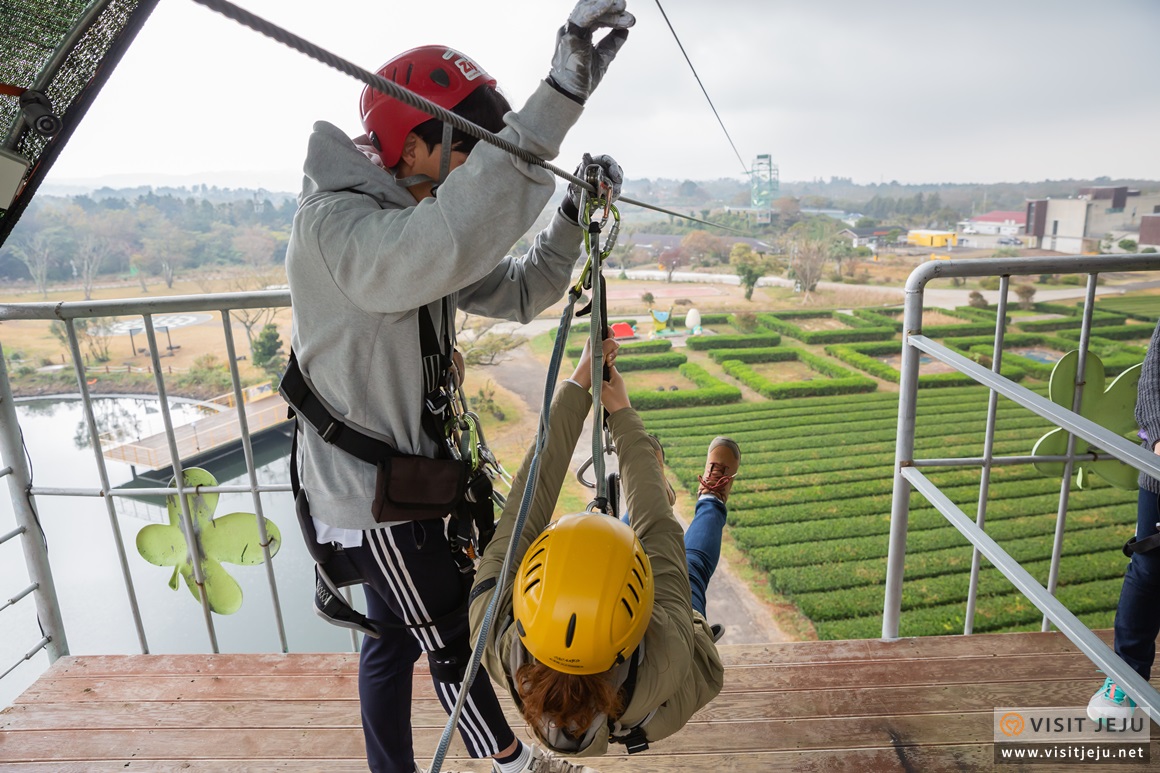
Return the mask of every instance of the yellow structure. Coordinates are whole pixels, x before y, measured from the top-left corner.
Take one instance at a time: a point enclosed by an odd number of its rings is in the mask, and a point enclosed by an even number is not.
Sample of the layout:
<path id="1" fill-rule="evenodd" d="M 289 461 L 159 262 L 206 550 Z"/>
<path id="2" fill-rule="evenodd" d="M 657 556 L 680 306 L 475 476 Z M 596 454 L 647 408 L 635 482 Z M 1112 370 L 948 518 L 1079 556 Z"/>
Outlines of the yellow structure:
<path id="1" fill-rule="evenodd" d="M 940 247 L 957 246 L 957 234 L 952 231 L 918 230 L 910 230 L 907 235 L 907 242 L 911 245 L 936 248 Z"/>

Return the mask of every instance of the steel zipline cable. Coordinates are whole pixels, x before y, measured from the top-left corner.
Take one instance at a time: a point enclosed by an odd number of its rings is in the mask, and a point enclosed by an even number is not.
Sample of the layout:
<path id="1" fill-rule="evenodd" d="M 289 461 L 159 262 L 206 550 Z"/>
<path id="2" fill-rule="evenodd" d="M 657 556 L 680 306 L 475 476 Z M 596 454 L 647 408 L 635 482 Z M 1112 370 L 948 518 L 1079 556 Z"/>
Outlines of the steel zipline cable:
<path id="1" fill-rule="evenodd" d="M 594 194 L 593 185 L 477 125 L 384 78 L 332 53 L 321 47 L 226 0 L 192 0 L 317 61 L 352 77 L 375 89 L 436 118 L 471 136 L 500 148 L 526 162 L 546 169 L 555 175 Z M 687 215 L 621 196 L 618 201 L 712 227 L 742 233 L 739 229 Z"/>
<path id="2" fill-rule="evenodd" d="M 746 165 L 709 95 L 664 9 L 659 0 L 655 0 L 656 5 L 670 30 L 679 48 L 719 123 L 736 156 L 741 164 L 745 174 L 749 175 L 751 171 Z"/>

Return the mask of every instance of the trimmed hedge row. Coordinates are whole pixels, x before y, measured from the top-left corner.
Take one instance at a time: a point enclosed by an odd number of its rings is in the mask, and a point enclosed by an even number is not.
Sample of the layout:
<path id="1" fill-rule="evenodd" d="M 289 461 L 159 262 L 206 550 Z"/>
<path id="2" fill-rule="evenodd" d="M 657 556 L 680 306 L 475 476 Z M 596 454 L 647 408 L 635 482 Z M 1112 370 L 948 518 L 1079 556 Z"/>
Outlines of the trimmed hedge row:
<path id="1" fill-rule="evenodd" d="M 861 370 L 879 378 L 896 383 L 900 382 L 901 374 L 899 370 L 873 356 L 899 353 L 899 344 L 888 343 L 886 344 L 859 344 L 826 346 L 825 352 Z M 963 386 L 977 383 L 974 379 L 963 373 L 954 372 L 937 374 L 920 374 L 917 381 L 920 386 L 936 387 Z M 1001 369 L 1002 375 L 1014 381 L 1021 381 L 1026 375 L 1025 370 L 1010 362 L 1005 358 Z"/>
<path id="2" fill-rule="evenodd" d="M 944 315 L 962 318 L 968 321 L 960 324 L 936 325 L 924 326 L 923 334 L 932 338 L 981 334 L 991 332 L 994 327 L 994 313 L 989 314 L 989 324 L 980 324 L 980 320 L 957 310 L 940 310 Z M 856 316 L 867 322 L 875 322 L 882 326 L 891 326 L 896 332 L 903 329 L 903 311 L 899 309 L 880 310 L 860 309 L 854 312 Z"/>
<path id="3" fill-rule="evenodd" d="M 1144 325 L 1113 325 L 1098 328 L 1098 338 L 1119 341 L 1132 340 L 1149 341 L 1155 329 Z M 1059 337 L 1068 340 L 1078 342 L 1081 336 L 1081 330 L 1070 329 L 1059 332 Z"/>
<path id="4" fill-rule="evenodd" d="M 1057 314 L 1064 315 L 1065 319 L 1053 319 L 1020 321 L 1016 318 L 1015 324 L 1025 331 L 1032 332 L 1040 332 L 1073 329 L 1082 317 L 1083 307 L 1048 303 L 1035 303 L 1032 308 L 1038 312 L 1046 314 Z M 1097 327 L 1122 325 L 1124 319 L 1123 315 L 1100 310 L 1092 310 L 1092 326 Z"/>
<path id="5" fill-rule="evenodd" d="M 761 348 L 737 349 L 712 349 L 708 351 L 708 356 L 715 361 L 720 363 L 726 360 L 735 360 L 743 362 L 759 362 L 764 363 L 796 360 L 801 350 L 791 347 L 763 347 Z"/>
<path id="6" fill-rule="evenodd" d="M 809 344 L 817 344 L 864 341 L 882 341 L 892 339 L 895 333 L 894 327 L 869 327 L 857 328 L 853 327 L 843 330 L 806 331 L 789 321 L 793 317 L 779 316 L 777 312 L 757 314 L 757 320 L 762 326 Z M 842 318 L 849 315 L 838 315 L 834 312 L 797 312 L 796 317 L 807 316 L 811 318 L 828 317 Z"/>
<path id="7" fill-rule="evenodd" d="M 630 341 L 620 344 L 620 355 L 631 354 L 648 354 L 668 352 L 672 349 L 672 340 L 658 339 L 654 340 Z M 583 345 L 566 347 L 565 354 L 569 357 L 576 358 L 582 355 Z"/>
<path id="8" fill-rule="evenodd" d="M 569 332 L 570 336 L 574 334 L 583 333 L 588 333 L 591 329 L 591 324 L 588 322 L 574 322 L 570 327 Z M 637 324 L 635 319 L 627 318 L 622 319 L 611 319 L 607 322 L 610 325 L 621 322 L 624 322 L 634 326 Z M 555 341 L 559 331 L 558 327 L 548 330 L 550 340 Z"/>
<path id="9" fill-rule="evenodd" d="M 687 362 L 687 357 L 684 353 L 676 352 L 663 352 L 665 353 L 635 355 L 628 357 L 619 357 L 616 361 L 616 369 L 623 373 L 635 371 L 659 369 L 670 369 L 675 368 Z"/>
<path id="10" fill-rule="evenodd" d="M 879 558 L 844 563 L 844 571 L 838 576 L 826 565 L 811 565 L 778 569 L 771 572 L 770 585 L 780 592 L 788 594 L 803 594 L 863 586 L 878 587 L 881 598 L 881 584 L 885 582 L 886 564 Z M 907 581 L 956 574 L 964 578 L 971 565 L 971 550 L 969 545 L 963 542 L 950 547 L 913 553 L 908 551 L 905 574 Z M 1122 527 L 1100 527 L 1081 530 L 1083 538 L 1081 546 L 1073 541 L 1066 541 L 1064 555 L 1079 555 L 1094 552 L 1108 551 L 1123 568 L 1122 554 L 1119 550 L 1125 540 Z M 1002 548 L 1018 561 L 1030 560 L 1042 555 L 1044 534 L 1005 541 Z"/>
<path id="11" fill-rule="evenodd" d="M 687 362 L 679 366 L 679 373 L 695 383 L 699 389 L 673 392 L 662 392 L 639 390 L 628 393 L 633 407 L 640 410 L 686 406 L 717 405 L 741 401 L 741 391 L 736 387 L 728 385 L 711 375 L 700 365 Z"/>
<path id="12" fill-rule="evenodd" d="M 751 335 L 728 335 L 692 336 L 685 341 L 688 348 L 695 350 L 728 349 L 734 348 L 777 347 L 781 342 L 781 336 L 774 333 Z"/>
<path id="13" fill-rule="evenodd" d="M 769 399 L 780 399 L 815 395 L 842 394 L 873 391 L 877 389 L 877 383 L 838 366 L 827 360 L 802 350 L 794 350 L 796 359 L 816 372 L 831 377 L 827 380 L 821 380 L 775 383 L 758 374 L 744 362 L 738 359 L 729 359 L 719 362 L 724 371 Z M 747 362 L 774 362 L 789 359 L 783 350 L 768 350 L 763 358 L 751 359 Z"/>
<path id="14" fill-rule="evenodd" d="M 993 329 L 997 315 L 997 309 L 993 308 L 979 308 L 968 306 L 961 306 L 954 309 L 958 316 L 980 322 L 988 322 Z M 1005 320 L 1005 324 L 1011 324 L 1011 318 L 1009 314 Z"/>

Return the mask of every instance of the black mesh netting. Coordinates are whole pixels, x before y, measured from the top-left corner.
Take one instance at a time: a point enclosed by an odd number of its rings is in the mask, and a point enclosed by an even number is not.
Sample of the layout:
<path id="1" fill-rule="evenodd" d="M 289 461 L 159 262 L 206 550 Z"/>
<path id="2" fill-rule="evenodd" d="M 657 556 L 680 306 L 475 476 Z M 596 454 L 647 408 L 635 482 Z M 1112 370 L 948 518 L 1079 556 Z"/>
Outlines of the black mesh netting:
<path id="1" fill-rule="evenodd" d="M 0 241 L 1 245 L 59 152 L 157 0 L 0 0 L 0 83 L 21 88 L 36 88 L 47 96 L 55 114 L 63 120 L 64 128 L 55 138 L 47 139 L 27 129 L 16 97 L 0 94 L 0 138 L 4 148 L 24 156 L 30 163 L 24 187 L 8 211 L 0 210 Z"/>

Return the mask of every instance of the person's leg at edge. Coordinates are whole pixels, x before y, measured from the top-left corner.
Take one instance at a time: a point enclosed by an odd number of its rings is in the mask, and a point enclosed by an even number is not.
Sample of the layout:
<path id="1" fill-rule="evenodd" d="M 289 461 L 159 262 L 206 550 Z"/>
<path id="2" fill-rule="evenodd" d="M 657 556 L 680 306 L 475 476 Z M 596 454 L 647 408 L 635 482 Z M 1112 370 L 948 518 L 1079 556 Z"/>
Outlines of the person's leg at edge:
<path id="1" fill-rule="evenodd" d="M 1114 623 L 1114 651 L 1145 679 L 1149 679 L 1155 656 L 1155 642 L 1160 629 L 1160 570 L 1160 548 L 1152 551 L 1133 555 L 1126 571 Z M 1141 488 L 1138 493 L 1138 503 L 1136 537 L 1141 540 L 1157 533 L 1156 523 L 1160 518 L 1160 495 Z"/>
<path id="2" fill-rule="evenodd" d="M 734 479 L 739 469 L 741 455 L 739 445 L 730 438 L 719 436 L 712 441 L 708 448 L 704 473 L 698 478 L 699 486 L 694 518 L 685 534 L 686 560 L 691 589 L 691 601 L 694 609 L 706 616 L 706 589 L 719 561 L 723 529 L 727 520 L 727 502 Z"/>
<path id="3" fill-rule="evenodd" d="M 695 508 L 695 515 L 685 534 L 686 559 L 691 589 L 692 607 L 706 617 L 706 599 L 707 587 L 719 561 L 722 539 L 722 531 L 727 519 L 727 505 L 714 495 L 706 494 L 698 498 Z"/>
<path id="4" fill-rule="evenodd" d="M 463 602 L 467 590 L 439 520 L 406 523 L 381 530 L 367 530 L 364 545 L 350 553 L 373 589 L 368 595 L 368 613 L 372 618 L 413 625 L 429 621 L 429 626 L 384 629 L 382 640 L 369 640 L 360 662 L 360 687 L 370 769 L 376 773 L 414 773 L 415 765 L 409 717 L 413 661 L 423 652 L 427 654 L 436 695 L 448 714 L 455 706 L 471 651 L 467 615 Z M 475 758 L 500 755 L 509 750 L 519 751 L 519 744 L 505 718 L 488 677 L 481 669 L 470 688 L 457 727 L 470 754 Z M 399 670 L 387 659 L 394 656 L 386 641 L 408 641 L 405 660 L 407 685 L 385 685 L 382 680 Z M 395 704 L 406 692 L 406 702 Z"/>
<path id="5" fill-rule="evenodd" d="M 359 668 L 359 690 L 361 714 L 369 768 L 376 773 L 414 773 L 411 719 L 413 665 L 421 653 L 419 645 L 410 632 L 403 628 L 384 626 L 379 640 L 364 635 Z M 401 622 L 375 589 L 365 586 L 368 616 L 373 619 L 397 625 Z"/>

